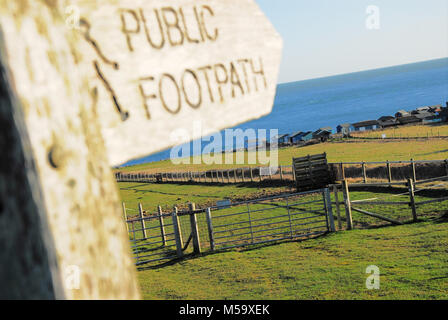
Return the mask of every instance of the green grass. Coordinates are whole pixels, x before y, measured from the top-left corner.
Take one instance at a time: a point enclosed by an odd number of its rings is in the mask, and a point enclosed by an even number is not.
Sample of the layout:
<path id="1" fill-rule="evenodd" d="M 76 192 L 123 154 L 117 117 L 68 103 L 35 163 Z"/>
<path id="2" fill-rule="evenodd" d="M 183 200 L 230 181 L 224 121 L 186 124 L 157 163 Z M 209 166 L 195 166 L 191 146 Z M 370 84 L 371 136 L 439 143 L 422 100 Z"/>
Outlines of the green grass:
<path id="1" fill-rule="evenodd" d="M 118 183 L 121 199 L 125 202 L 131 216 L 137 214 L 138 203 L 142 203 L 143 209 L 152 212 L 156 212 L 158 205 L 161 205 L 164 211 L 173 209 L 174 204 L 180 208 L 185 208 L 189 202 L 193 202 L 201 206 L 211 206 L 215 205 L 217 201 L 229 198 L 235 201 L 269 196 L 270 195 L 283 193 L 293 190 L 292 188 L 287 186 L 281 187 L 260 187 L 255 184 L 235 184 L 223 185 L 195 184 L 191 185 L 185 184 L 155 184 L 133 183 Z"/>
<path id="2" fill-rule="evenodd" d="M 368 140 L 360 142 L 353 142 L 345 141 L 323 143 L 304 147 L 294 147 L 282 148 L 278 150 L 278 157 L 279 165 L 291 165 L 293 157 L 298 157 L 326 152 L 327 156 L 329 162 L 348 162 L 371 161 L 400 161 L 413 159 L 418 160 L 442 160 L 448 158 L 448 140 L 444 139 L 428 140 L 420 141 L 388 141 Z M 256 164 L 247 165 L 247 160 L 248 154 L 245 153 L 246 164 L 226 164 L 222 160 L 223 164 L 191 164 L 175 165 L 168 160 L 116 169 L 115 171 L 128 172 L 142 172 L 153 173 L 170 172 L 205 171 L 215 169 L 223 169 L 247 167 L 251 166 L 254 167 L 261 164 Z"/>
<path id="3" fill-rule="evenodd" d="M 444 124 L 438 124 L 426 125 L 420 124 L 418 125 L 413 125 L 394 128 L 387 128 L 383 130 L 370 131 L 360 132 L 353 132 L 351 135 L 355 137 L 376 138 L 381 139 L 383 134 L 385 134 L 387 138 L 396 138 L 419 137 L 429 137 L 448 136 L 448 125 Z"/>
<path id="4" fill-rule="evenodd" d="M 144 299 L 448 299 L 447 249 L 448 229 L 446 221 L 442 222 L 434 220 L 448 211 L 448 201 L 442 203 L 425 205 L 418 208 L 419 217 L 424 222 L 391 227 L 389 223 L 354 212 L 353 217 L 356 230 L 339 232 L 308 241 L 278 243 L 273 245 L 252 247 L 247 250 L 233 250 L 191 258 L 157 269 L 148 269 L 138 273 Z M 199 207 L 213 206 L 218 200 L 229 198 L 233 202 L 294 191 L 290 186 L 270 186 L 255 184 L 157 184 L 119 183 L 120 193 L 130 216 L 136 215 L 139 201 L 144 209 L 153 213 L 160 204 L 165 212 L 170 212 L 175 204 L 182 210 L 191 201 Z M 403 141 L 331 142 L 300 148 L 292 147 L 279 150 L 279 164 L 290 165 L 292 157 L 327 152 L 329 162 L 404 160 L 427 160 L 448 158 L 448 141 L 439 139 L 424 141 Z M 174 166 L 169 160 L 121 169 L 123 171 L 169 172 L 178 171 L 203 171 L 218 168 L 242 167 L 242 165 L 190 165 Z M 407 190 L 397 188 L 393 189 L 370 189 L 351 191 L 351 200 L 379 198 L 384 201 L 408 201 L 408 196 L 395 196 Z M 394 206 L 374 205 L 358 206 L 363 209 L 405 222 L 412 220 L 411 209 L 406 205 Z M 365 286 L 365 268 L 373 264 L 381 269 L 381 290 L 367 290 Z M 444 191 L 417 192 L 416 202 L 448 195 Z M 201 216 L 199 220 L 200 234 L 207 241 L 206 220 Z M 189 217 L 181 217 L 184 240 L 188 235 Z M 279 212 L 274 209 L 267 214 L 274 216 Z M 346 212 L 341 205 L 342 218 Z M 165 253 L 174 253 L 170 247 Z M 364 229 L 379 226 L 383 228 Z M 150 245 L 141 248 L 151 249 Z M 232 222 L 230 218 L 226 222 Z"/>
<path id="5" fill-rule="evenodd" d="M 448 261 L 447 249 L 448 245 L 448 223 L 436 221 L 370 230 L 357 230 L 340 232 L 307 241 L 277 244 L 244 251 L 236 250 L 185 260 L 163 268 L 140 271 L 138 275 L 141 288 L 145 299 L 385 299 L 448 299 L 448 275 L 446 268 Z M 367 290 L 365 286 L 366 276 L 366 268 L 370 265 L 376 265 L 381 269 L 380 290 Z"/>

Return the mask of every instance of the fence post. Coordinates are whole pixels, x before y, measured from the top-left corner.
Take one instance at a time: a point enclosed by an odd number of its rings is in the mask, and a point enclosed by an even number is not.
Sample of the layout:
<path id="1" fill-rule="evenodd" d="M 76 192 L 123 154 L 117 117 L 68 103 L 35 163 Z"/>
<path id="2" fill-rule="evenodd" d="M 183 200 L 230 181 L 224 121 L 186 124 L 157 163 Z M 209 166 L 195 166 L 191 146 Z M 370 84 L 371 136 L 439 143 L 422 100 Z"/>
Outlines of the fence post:
<path id="1" fill-rule="evenodd" d="M 345 168 L 343 163 L 341 161 L 340 166 L 342 180 L 343 180 L 347 179 L 345 177 Z"/>
<path id="2" fill-rule="evenodd" d="M 352 230 L 353 228 L 353 224 L 351 208 L 350 197 L 349 192 L 349 188 L 347 180 L 343 180 L 343 192 L 345 207 L 346 212 L 347 228 L 348 230 Z"/>
<path id="3" fill-rule="evenodd" d="M 325 206 L 325 210 L 327 214 L 327 218 L 329 222 L 330 233 L 331 232 L 335 232 L 336 230 L 334 222 L 334 218 L 332 209 L 331 198 L 331 192 L 330 194 L 329 188 L 325 188 L 323 193 Z"/>
<path id="4" fill-rule="evenodd" d="M 367 183 L 366 168 L 364 160 L 362 163 L 363 179 L 364 183 Z"/>
<path id="5" fill-rule="evenodd" d="M 163 246 L 166 246 L 166 234 L 165 229 L 163 216 L 163 212 L 161 206 L 158 206 L 158 211 L 160 227 L 162 240 Z"/>
<path id="6" fill-rule="evenodd" d="M 195 204 L 190 202 L 189 206 L 190 216 L 190 221 L 192 236 L 194 251 L 195 254 L 200 254 L 201 252 L 201 247 L 199 234 L 197 222 L 197 217 L 195 212 L 194 214 L 195 208 Z"/>
<path id="7" fill-rule="evenodd" d="M 293 233 L 294 235 L 293 231 L 292 220 L 290 210 L 289 199 L 290 198 L 286 197 L 286 205 L 288 213 L 289 222 L 290 228 L 290 238 L 293 239 Z"/>
<path id="8" fill-rule="evenodd" d="M 142 230 L 143 240 L 147 239 L 147 236 L 145 222 L 143 213 L 143 209 L 141 203 L 139 203 L 139 215 L 141 220 L 141 224 Z"/>
<path id="9" fill-rule="evenodd" d="M 178 215 L 178 211 L 177 206 L 173 208 L 172 218 L 173 222 L 173 226 L 175 237 L 177 255 L 179 258 L 183 257 L 183 241 L 182 236 L 179 219 Z"/>
<path id="10" fill-rule="evenodd" d="M 262 176 L 262 168 L 261 167 L 257 168 L 259 169 L 259 181 L 262 182 L 263 181 Z"/>
<path id="11" fill-rule="evenodd" d="M 243 168 L 241 168 L 242 176 L 242 182 L 244 183 L 245 182 L 245 178 L 244 173 L 245 169 Z"/>
<path id="12" fill-rule="evenodd" d="M 125 202 L 122 202 L 122 208 L 125 222 L 127 231 L 129 234 L 129 230 L 128 221 L 126 209 Z"/>
<path id="13" fill-rule="evenodd" d="M 253 175 L 253 170 L 251 166 L 250 169 L 250 176 L 251 182 L 254 182 Z"/>
<path id="14" fill-rule="evenodd" d="M 249 222 L 251 237 L 251 241 L 253 244 L 254 240 L 253 232 L 252 223 L 250 211 L 249 205 L 247 202 L 246 206 L 247 205 L 248 218 Z"/>
<path id="15" fill-rule="evenodd" d="M 335 197 L 336 210 L 337 214 L 338 224 L 338 229 L 341 230 L 342 230 L 342 223 L 340 213 L 340 205 L 339 198 L 338 189 L 337 185 L 333 185 L 333 190 Z"/>
<path id="16" fill-rule="evenodd" d="M 280 178 L 282 182 L 283 180 L 283 173 L 282 166 L 279 166 L 280 172 Z"/>
<path id="17" fill-rule="evenodd" d="M 414 222 L 417 222 L 418 220 L 416 209 L 415 201 L 414 186 L 414 182 L 412 179 L 408 179 L 408 188 L 410 196 L 410 204 L 412 212 Z"/>
<path id="18" fill-rule="evenodd" d="M 212 209 L 208 208 L 206 210 L 206 215 L 208 227 L 209 237 L 210 243 L 210 247 L 213 252 L 215 250 L 215 246 L 213 228 L 212 221 L 211 210 Z"/>
<path id="19" fill-rule="evenodd" d="M 392 181 L 391 168 L 389 160 L 387 160 L 387 166 L 388 178 L 388 182 L 391 183 Z"/>
<path id="20" fill-rule="evenodd" d="M 412 174 L 412 178 L 415 183 L 417 181 L 416 174 L 416 168 L 414 159 L 411 159 Z"/>

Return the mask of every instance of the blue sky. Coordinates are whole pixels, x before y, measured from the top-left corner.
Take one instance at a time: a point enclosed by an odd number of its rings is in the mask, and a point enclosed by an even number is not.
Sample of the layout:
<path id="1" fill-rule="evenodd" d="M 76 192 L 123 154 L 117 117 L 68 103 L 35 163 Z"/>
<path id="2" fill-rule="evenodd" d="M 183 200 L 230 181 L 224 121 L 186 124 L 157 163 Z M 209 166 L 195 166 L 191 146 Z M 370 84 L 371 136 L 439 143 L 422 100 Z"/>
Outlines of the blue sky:
<path id="1" fill-rule="evenodd" d="M 353 72 L 390 66 L 440 58 L 448 56 L 448 0 L 281 0 L 255 0 L 284 39 L 284 50 L 279 82 L 281 83 Z M 380 28 L 371 30 L 366 27 L 366 21 L 370 15 L 365 11 L 370 4 L 379 8 Z"/>

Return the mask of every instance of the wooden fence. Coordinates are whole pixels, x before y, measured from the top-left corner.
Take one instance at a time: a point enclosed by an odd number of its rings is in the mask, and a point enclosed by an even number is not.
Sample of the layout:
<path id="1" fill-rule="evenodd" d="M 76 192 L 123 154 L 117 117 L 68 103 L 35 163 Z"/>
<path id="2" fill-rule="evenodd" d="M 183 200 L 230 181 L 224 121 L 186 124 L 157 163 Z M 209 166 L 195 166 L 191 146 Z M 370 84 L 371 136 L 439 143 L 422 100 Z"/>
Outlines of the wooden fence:
<path id="1" fill-rule="evenodd" d="M 328 163 L 327 166 L 330 177 L 328 183 L 335 181 L 352 180 L 352 182 L 366 184 L 388 182 L 390 186 L 394 182 L 405 182 L 410 178 L 415 182 L 438 177 L 448 175 L 448 160 L 415 160 L 411 159 L 407 161 L 355 162 L 350 162 Z M 251 167 L 204 171 L 170 172 L 152 174 L 146 173 L 130 173 L 118 172 L 114 174 L 117 182 L 162 183 L 219 183 L 223 184 L 246 183 L 269 181 L 294 182 L 296 179 L 293 166 L 280 166 L 278 167 Z M 319 185 L 317 188 L 323 187 Z"/>
<path id="2" fill-rule="evenodd" d="M 448 201 L 448 196 L 422 201 L 416 201 L 416 193 L 433 188 L 427 184 L 448 181 L 448 176 L 424 180 L 416 182 L 411 179 L 405 182 L 400 182 L 367 184 L 372 187 L 389 187 L 389 185 L 406 188 L 405 192 L 394 196 L 407 197 L 402 201 L 387 201 L 377 197 L 369 199 L 351 199 L 350 189 L 361 186 L 365 188 L 366 184 L 352 184 L 345 180 L 340 184 L 333 184 L 328 188 L 236 203 L 198 209 L 192 203 L 187 210 L 179 211 L 175 206 L 171 212 L 163 212 L 160 205 L 156 213 L 147 214 L 140 204 L 135 216 L 128 215 L 128 210 L 123 203 L 124 219 L 127 227 L 136 265 L 140 266 L 178 259 L 188 254 L 199 254 L 203 252 L 220 250 L 288 239 L 303 239 L 333 231 L 354 229 L 356 225 L 362 226 L 358 220 L 362 218 L 378 220 L 399 226 L 406 222 L 418 222 L 421 206 Z M 385 207 L 397 207 L 399 212 L 385 213 Z M 383 188 L 386 193 L 391 189 Z M 378 206 L 375 210 L 368 208 Z"/>
<path id="3" fill-rule="evenodd" d="M 175 207 L 172 211 L 164 213 L 160 206 L 157 213 L 147 215 L 139 204 L 138 216 L 128 217 L 126 208 L 123 203 L 124 218 L 127 226 L 136 265 L 141 266 L 181 258 L 186 254 L 198 254 L 208 251 L 222 250 L 232 248 L 290 239 L 303 239 L 337 230 L 335 229 L 330 192 L 329 188 L 307 192 L 291 194 L 219 206 L 196 209 L 195 204 L 190 204 L 188 210 L 180 211 Z"/>
<path id="4" fill-rule="evenodd" d="M 423 187 L 417 190 L 417 186 L 435 182 L 448 181 L 448 176 L 444 176 L 420 181 L 416 182 L 412 179 L 408 179 L 407 182 L 380 183 L 360 184 L 349 184 L 346 179 L 339 185 L 335 185 L 331 186 L 334 196 L 335 201 L 333 203 L 336 208 L 336 214 L 339 230 L 343 229 L 343 219 L 346 223 L 346 229 L 350 230 L 354 228 L 352 211 L 371 217 L 397 225 L 404 223 L 395 217 L 386 216 L 382 213 L 376 213 L 359 208 L 363 206 L 380 206 L 378 211 L 384 211 L 384 206 L 404 206 L 409 208 L 409 216 L 414 222 L 418 222 L 418 208 L 424 205 L 443 202 L 448 200 L 448 197 L 442 197 L 430 200 L 417 202 L 415 197 L 416 193 L 422 191 L 432 189 L 432 187 Z M 350 188 L 359 187 L 389 187 L 391 186 L 404 187 L 408 190 L 403 193 L 393 196 L 405 196 L 409 199 L 405 201 L 382 201 L 383 199 L 377 198 L 357 200 L 351 200 L 350 193 Z M 345 213 L 345 218 L 341 217 L 341 206 L 343 206 Z M 343 199 L 341 202 L 339 194 L 342 190 Z"/>
<path id="5" fill-rule="evenodd" d="M 347 179 L 360 180 L 355 182 L 366 184 L 373 181 L 375 183 L 385 181 L 389 183 L 397 181 L 406 181 L 411 178 L 414 182 L 438 177 L 448 175 L 448 160 L 415 160 L 411 159 L 408 161 L 404 161 L 360 162 L 351 162 L 329 163 L 330 169 L 337 180 L 342 181 Z"/>
<path id="6" fill-rule="evenodd" d="M 204 171 L 200 172 L 189 171 L 185 172 L 171 172 L 151 174 L 147 173 L 125 173 L 119 172 L 115 173 L 116 182 L 131 182 L 152 183 L 156 182 L 161 183 L 179 183 L 183 182 L 204 183 L 221 183 L 226 184 L 237 183 L 260 182 L 267 180 L 288 181 L 294 181 L 294 175 L 292 170 L 292 166 L 281 166 L 277 167 L 251 167 Z"/>

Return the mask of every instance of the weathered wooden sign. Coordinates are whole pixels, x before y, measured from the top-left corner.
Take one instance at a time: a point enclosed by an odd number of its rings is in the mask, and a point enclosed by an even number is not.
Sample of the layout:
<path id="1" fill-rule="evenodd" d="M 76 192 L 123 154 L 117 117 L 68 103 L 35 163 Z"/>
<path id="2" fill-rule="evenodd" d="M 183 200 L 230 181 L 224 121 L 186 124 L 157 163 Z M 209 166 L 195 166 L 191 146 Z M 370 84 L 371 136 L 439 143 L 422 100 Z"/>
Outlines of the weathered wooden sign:
<path id="1" fill-rule="evenodd" d="M 152 1 L 124 0 L 118 1 L 102 0 L 93 1 L 85 0 L 76 2 L 80 5 L 80 22 L 78 28 L 84 39 L 83 48 L 83 61 L 89 70 L 90 84 L 98 88 L 98 101 L 97 108 L 110 161 L 114 165 L 170 147 L 267 114 L 271 111 L 275 94 L 282 47 L 282 40 L 253 0 L 157 0 Z M 194 121 L 201 121 L 202 131 L 194 130 Z M 185 132 L 185 137 L 173 139 L 172 133 Z"/>
<path id="2" fill-rule="evenodd" d="M 89 90 L 88 79 L 79 72 L 78 63 L 82 53 L 78 50 L 80 41 L 72 30 L 67 27 L 58 1 L 31 0 L 0 1 L 0 144 L 2 152 L 0 169 L 0 298 L 17 299 L 139 299 L 134 263 L 130 255 L 129 240 L 122 220 L 117 189 L 107 158 L 94 105 L 96 93 Z"/>
<path id="3" fill-rule="evenodd" d="M 206 131 L 192 133 L 189 139 L 269 113 L 273 102 L 282 41 L 252 0 L 201 1 L 76 0 L 73 10 L 66 10 L 71 1 L 43 0 L 0 0 L 0 145 L 3 152 L 0 167 L 0 298 L 73 299 L 134 299 L 140 297 L 126 231 L 121 215 L 116 186 L 110 166 L 172 145 L 168 135 L 180 127 L 191 133 L 193 120 L 202 120 Z M 65 12 L 79 13 L 79 19 L 67 18 Z"/>

